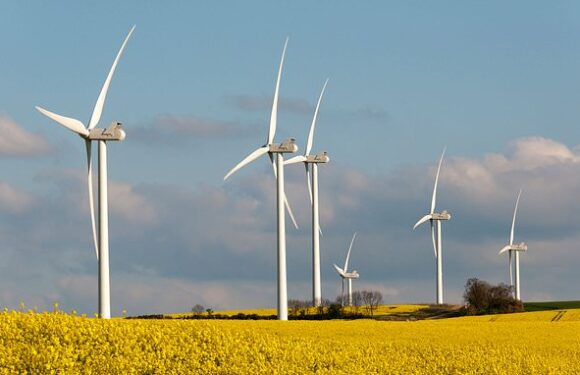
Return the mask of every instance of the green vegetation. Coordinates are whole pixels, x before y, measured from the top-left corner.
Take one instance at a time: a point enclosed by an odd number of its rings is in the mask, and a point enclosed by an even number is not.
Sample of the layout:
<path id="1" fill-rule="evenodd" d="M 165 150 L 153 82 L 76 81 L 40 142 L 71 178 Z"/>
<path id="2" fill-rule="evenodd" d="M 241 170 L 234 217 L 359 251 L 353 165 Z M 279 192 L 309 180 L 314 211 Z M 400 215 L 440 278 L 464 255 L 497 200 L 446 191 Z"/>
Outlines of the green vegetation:
<path id="1" fill-rule="evenodd" d="M 529 312 L 536 311 L 558 310 L 561 309 L 576 309 L 580 308 L 580 301 L 549 301 L 545 302 L 524 302 L 524 310 Z"/>

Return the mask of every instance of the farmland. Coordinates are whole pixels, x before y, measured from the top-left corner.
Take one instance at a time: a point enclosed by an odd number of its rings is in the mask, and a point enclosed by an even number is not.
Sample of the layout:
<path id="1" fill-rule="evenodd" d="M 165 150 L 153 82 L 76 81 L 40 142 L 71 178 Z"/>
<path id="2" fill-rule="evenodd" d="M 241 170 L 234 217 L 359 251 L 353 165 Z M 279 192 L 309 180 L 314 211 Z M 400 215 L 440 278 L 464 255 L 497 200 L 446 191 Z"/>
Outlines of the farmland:
<path id="1" fill-rule="evenodd" d="M 580 310 L 566 310 L 408 322 L 385 322 L 370 320 L 344 321 L 243 321 L 141 320 L 114 319 L 109 321 L 69 315 L 63 313 L 5 312 L 0 314 L 0 373 L 186 373 L 215 374 L 280 373 L 289 374 L 312 373 L 406 373 L 427 374 L 438 373 L 501 374 L 546 373 L 571 374 L 580 372 Z"/>

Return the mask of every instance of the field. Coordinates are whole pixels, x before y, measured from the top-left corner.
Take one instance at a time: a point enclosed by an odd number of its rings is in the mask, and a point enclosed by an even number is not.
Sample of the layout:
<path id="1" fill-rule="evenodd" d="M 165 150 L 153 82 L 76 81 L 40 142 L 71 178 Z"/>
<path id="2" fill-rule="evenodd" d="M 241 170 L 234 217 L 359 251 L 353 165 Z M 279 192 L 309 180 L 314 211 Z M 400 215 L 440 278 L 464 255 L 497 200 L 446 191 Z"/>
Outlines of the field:
<path id="1" fill-rule="evenodd" d="M 580 374 L 580 309 L 516 314 L 407 322 L 385 322 L 370 320 L 344 321 L 247 321 L 137 320 L 114 319 L 107 321 L 58 313 L 0 312 L 0 373 L 21 373 L 168 374 L 188 373 L 209 374 L 295 374 L 310 373 L 333 374 L 381 374 L 385 373 L 440 374 L 526 374 L 535 373 Z"/>
<path id="2" fill-rule="evenodd" d="M 552 301 L 548 302 L 528 302 L 524 303 L 524 307 L 526 311 L 543 311 L 547 310 L 570 309 L 580 309 L 580 301 Z"/>

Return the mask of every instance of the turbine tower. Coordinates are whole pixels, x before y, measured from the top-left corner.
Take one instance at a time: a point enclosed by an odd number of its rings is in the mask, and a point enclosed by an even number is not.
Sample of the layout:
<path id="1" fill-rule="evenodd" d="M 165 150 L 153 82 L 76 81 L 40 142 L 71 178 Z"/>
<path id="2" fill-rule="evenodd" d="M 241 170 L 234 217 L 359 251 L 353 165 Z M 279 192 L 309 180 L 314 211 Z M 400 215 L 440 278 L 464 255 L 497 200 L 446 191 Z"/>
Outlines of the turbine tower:
<path id="1" fill-rule="evenodd" d="M 517 212 L 519 202 L 522 191 L 520 188 L 517 197 L 511 227 L 509 244 L 505 246 L 500 250 L 499 255 L 507 251 L 508 251 L 509 257 L 510 285 L 512 288 L 514 296 L 517 300 L 521 300 L 520 287 L 520 276 L 519 257 L 519 253 L 527 251 L 528 247 L 524 242 L 518 244 L 514 244 L 514 231 Z M 515 285 L 514 287 L 513 274 L 515 271 Z M 515 258 L 515 262 L 513 262 L 512 253 Z"/>
<path id="2" fill-rule="evenodd" d="M 443 159 L 446 149 L 444 148 L 440 158 L 436 175 L 433 192 L 430 213 L 424 216 L 414 225 L 413 229 L 430 220 L 431 234 L 436 261 L 436 304 L 443 304 L 443 287 L 442 264 L 442 246 L 441 225 L 441 221 L 450 219 L 451 217 L 447 210 L 444 210 L 440 213 L 435 212 L 438 181 L 441 167 Z M 435 237 L 435 224 L 437 228 L 437 234 Z"/>
<path id="3" fill-rule="evenodd" d="M 355 270 L 348 272 L 348 264 L 353 244 L 356 237 L 357 233 L 355 232 L 351 240 L 350 244 L 345 261 L 344 268 L 341 268 L 335 264 L 334 265 L 336 272 L 340 275 L 342 283 L 341 296 L 341 301 L 343 306 L 345 300 L 344 291 L 344 283 L 347 279 L 348 287 L 348 293 L 346 298 L 348 306 L 352 306 L 352 279 L 359 279 L 359 273 Z"/>
<path id="4" fill-rule="evenodd" d="M 279 67 L 274 95 L 268 135 L 266 140 L 266 144 L 260 147 L 251 153 L 227 173 L 224 178 L 224 181 L 235 172 L 253 161 L 266 154 L 268 155 L 272 164 L 274 175 L 277 180 L 277 222 L 278 226 L 277 231 L 278 239 L 277 243 L 278 249 L 277 258 L 278 278 L 278 291 L 277 312 L 279 320 L 288 320 L 287 294 L 286 257 L 285 206 L 296 228 L 298 228 L 284 191 L 284 170 L 283 153 L 295 153 L 298 149 L 295 143 L 295 138 L 289 138 L 278 144 L 273 143 L 275 135 L 277 123 L 277 112 L 279 93 L 279 89 L 285 54 L 288 42 L 288 37 L 285 42 Z"/>
<path id="5" fill-rule="evenodd" d="M 321 152 L 315 155 L 310 155 L 313 143 L 314 132 L 320 104 L 322 100 L 328 81 L 327 79 L 324 84 L 319 97 L 315 110 L 308 137 L 304 155 L 299 155 L 285 161 L 284 164 L 304 163 L 312 212 L 312 273 L 313 287 L 312 285 L 313 306 L 319 307 L 322 301 L 321 292 L 320 259 L 320 250 L 319 246 L 320 234 L 319 211 L 318 188 L 318 164 L 330 162 L 326 152 Z M 312 173 L 310 173 L 310 165 L 312 165 Z"/>
<path id="6" fill-rule="evenodd" d="M 59 115 L 37 106 L 35 107 L 38 111 L 72 131 L 78 134 L 85 142 L 87 161 L 87 178 L 90 214 L 94 246 L 99 266 L 99 286 L 98 290 L 99 296 L 99 318 L 110 319 L 109 247 L 108 238 L 108 208 L 107 185 L 107 141 L 123 141 L 126 135 L 119 122 L 114 121 L 107 128 L 97 128 L 96 126 L 100 120 L 104 104 L 111 80 L 119 60 L 128 41 L 135 28 L 133 25 L 118 52 L 103 86 L 97 100 L 91 117 L 87 127 L 79 120 Z M 93 141 L 98 141 L 98 183 L 99 210 L 98 241 L 95 221 L 92 179 L 92 153 L 91 147 Z"/>

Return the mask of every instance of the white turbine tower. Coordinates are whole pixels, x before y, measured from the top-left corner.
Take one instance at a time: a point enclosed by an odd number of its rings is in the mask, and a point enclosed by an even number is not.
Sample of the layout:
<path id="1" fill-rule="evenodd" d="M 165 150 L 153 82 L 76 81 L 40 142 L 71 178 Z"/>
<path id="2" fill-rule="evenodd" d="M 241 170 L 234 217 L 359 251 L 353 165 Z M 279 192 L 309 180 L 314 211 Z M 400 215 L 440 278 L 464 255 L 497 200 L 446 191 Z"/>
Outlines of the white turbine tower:
<path id="1" fill-rule="evenodd" d="M 306 176 L 312 211 L 312 268 L 313 288 L 312 292 L 313 298 L 313 305 L 317 307 L 321 305 L 321 299 L 320 255 L 319 242 L 320 236 L 319 213 L 318 186 L 318 164 L 330 162 L 326 152 L 321 152 L 315 155 L 310 155 L 313 143 L 314 132 L 320 104 L 322 100 L 328 81 L 328 78 L 324 84 L 319 97 L 315 110 L 308 137 L 304 155 L 296 156 L 284 162 L 284 164 L 290 164 L 303 162 L 306 170 Z M 310 165 L 312 165 L 312 175 L 310 172 Z"/>
<path id="2" fill-rule="evenodd" d="M 351 240 L 350 244 L 345 261 L 344 268 L 341 268 L 334 263 L 334 268 L 341 278 L 342 283 L 341 296 L 342 304 L 344 305 L 345 298 L 344 293 L 344 282 L 346 278 L 348 284 L 347 295 L 346 301 L 347 299 L 348 306 L 352 306 L 352 279 L 359 279 L 359 273 L 355 270 L 348 272 L 348 266 L 350 255 L 354 241 L 356 237 L 357 233 L 355 232 Z"/>
<path id="3" fill-rule="evenodd" d="M 500 250 L 499 255 L 507 251 L 509 252 L 510 285 L 517 300 L 521 300 L 520 289 L 520 276 L 519 257 L 519 253 L 527 251 L 528 247 L 524 242 L 518 244 L 514 244 L 514 231 L 517 212 L 519 202 L 522 191 L 521 188 L 518 194 L 515 205 L 510 235 L 510 240 L 509 244 L 505 246 Z M 514 268 L 515 266 L 515 287 L 514 285 L 513 276 Z M 514 263 L 512 257 L 512 252 L 515 256 L 515 265 Z"/>
<path id="4" fill-rule="evenodd" d="M 436 260 L 436 304 L 443 304 L 443 287 L 442 264 L 442 248 L 441 225 L 441 221 L 450 219 L 451 215 L 445 209 L 440 213 L 435 212 L 438 181 L 441 167 L 446 148 L 444 148 L 440 158 L 436 175 L 432 199 L 430 213 L 424 216 L 414 225 L 413 230 L 427 221 L 430 221 L 431 230 L 431 234 Z M 437 225 L 437 236 L 435 236 L 435 230 L 434 225 Z"/>
<path id="5" fill-rule="evenodd" d="M 96 128 L 101 116 L 107 93 L 118 62 L 135 27 L 133 26 L 126 37 L 113 63 L 99 95 L 87 127 L 79 120 L 59 115 L 37 106 L 38 111 L 72 131 L 78 134 L 85 142 L 87 161 L 87 176 L 89 204 L 94 245 L 99 264 L 99 317 L 106 319 L 110 318 L 109 248 L 108 237 L 108 208 L 107 185 L 107 141 L 122 141 L 125 137 L 125 133 L 119 122 L 112 122 L 107 128 Z M 92 141 L 98 141 L 98 182 L 99 210 L 98 241 L 95 220 L 93 197 L 91 148 Z"/>
<path id="6" fill-rule="evenodd" d="M 272 163 L 274 175 L 277 180 L 277 208 L 278 260 L 277 264 L 278 272 L 278 292 L 277 311 L 279 320 L 288 320 L 287 295 L 286 257 L 285 218 L 284 205 L 297 229 L 297 225 L 285 195 L 284 188 L 284 172 L 283 153 L 294 153 L 298 149 L 293 138 L 288 139 L 279 144 L 273 144 L 275 135 L 277 122 L 277 110 L 279 93 L 279 89 L 283 66 L 286 49 L 288 42 L 288 37 L 285 42 L 279 67 L 274 95 L 268 135 L 266 140 L 266 144 L 260 147 L 251 153 L 227 173 L 224 180 L 241 168 L 262 156 L 268 154 Z"/>

